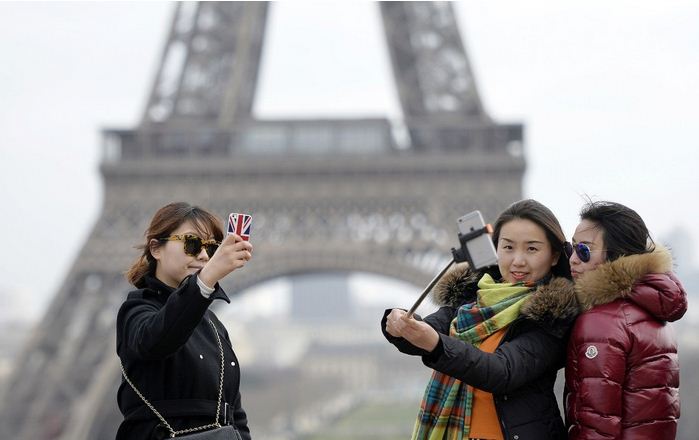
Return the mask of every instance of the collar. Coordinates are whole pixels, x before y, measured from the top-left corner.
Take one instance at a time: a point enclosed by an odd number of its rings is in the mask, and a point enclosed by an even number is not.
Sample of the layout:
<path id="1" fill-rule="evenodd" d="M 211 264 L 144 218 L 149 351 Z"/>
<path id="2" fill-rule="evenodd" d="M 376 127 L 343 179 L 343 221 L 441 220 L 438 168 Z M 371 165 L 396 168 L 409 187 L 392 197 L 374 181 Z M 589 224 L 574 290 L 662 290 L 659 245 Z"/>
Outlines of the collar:
<path id="1" fill-rule="evenodd" d="M 597 305 L 605 304 L 620 298 L 631 298 L 635 286 L 642 281 L 644 277 L 650 274 L 664 274 L 672 270 L 672 256 L 668 250 L 658 245 L 651 253 L 623 256 L 613 261 L 602 263 L 594 269 L 583 274 L 576 281 L 576 293 L 583 310 L 587 310 Z"/>
<path id="2" fill-rule="evenodd" d="M 144 287 L 151 290 L 155 291 L 159 295 L 163 295 L 167 297 L 176 289 L 164 283 L 153 275 L 148 274 L 144 276 Z"/>

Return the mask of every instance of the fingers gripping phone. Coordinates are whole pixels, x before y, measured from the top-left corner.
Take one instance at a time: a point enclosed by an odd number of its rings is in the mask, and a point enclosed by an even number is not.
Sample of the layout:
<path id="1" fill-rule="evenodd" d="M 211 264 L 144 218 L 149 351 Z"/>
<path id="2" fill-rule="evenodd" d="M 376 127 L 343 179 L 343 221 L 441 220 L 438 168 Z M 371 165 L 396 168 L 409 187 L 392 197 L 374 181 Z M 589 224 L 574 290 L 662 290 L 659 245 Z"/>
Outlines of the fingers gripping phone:
<path id="1" fill-rule="evenodd" d="M 468 261 L 474 269 L 478 269 L 497 264 L 497 254 L 490 233 L 485 232 L 488 230 L 480 212 L 476 210 L 461 217 L 457 221 L 460 234 L 459 238 L 461 242 L 461 249 L 457 250 L 453 250 L 454 256 L 456 261 Z"/>

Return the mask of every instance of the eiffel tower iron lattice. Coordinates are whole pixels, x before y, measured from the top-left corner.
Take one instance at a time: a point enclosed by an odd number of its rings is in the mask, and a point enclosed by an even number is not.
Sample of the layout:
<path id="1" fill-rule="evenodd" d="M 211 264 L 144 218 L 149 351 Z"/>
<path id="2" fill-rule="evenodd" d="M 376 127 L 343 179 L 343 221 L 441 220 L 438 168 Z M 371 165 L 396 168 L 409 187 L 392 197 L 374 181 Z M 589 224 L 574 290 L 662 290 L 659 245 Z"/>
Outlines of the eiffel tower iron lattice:
<path id="1" fill-rule="evenodd" d="M 251 115 L 269 4 L 264 2 L 186 2 L 177 4 L 168 38 L 140 125 L 132 130 L 105 130 L 101 171 L 104 183 L 104 209 L 45 315 L 31 337 L 6 384 L 0 407 L 0 437 L 18 439 L 111 439 L 120 420 L 115 395 L 120 378 L 114 346 L 114 319 L 128 286 L 122 274 L 135 256 L 132 244 L 137 243 L 153 211 L 171 200 L 184 200 L 207 207 L 224 217 L 231 209 L 254 214 L 256 259 L 223 286 L 233 294 L 266 280 L 293 274 L 329 271 L 361 271 L 377 273 L 423 286 L 446 258 L 456 236 L 456 217 L 477 208 L 490 220 L 509 203 L 521 197 L 521 181 L 525 166 L 521 151 L 523 128 L 518 124 L 496 124 L 484 111 L 451 5 L 446 2 L 379 2 L 393 72 L 411 145 L 397 149 L 388 119 L 258 120 Z"/>

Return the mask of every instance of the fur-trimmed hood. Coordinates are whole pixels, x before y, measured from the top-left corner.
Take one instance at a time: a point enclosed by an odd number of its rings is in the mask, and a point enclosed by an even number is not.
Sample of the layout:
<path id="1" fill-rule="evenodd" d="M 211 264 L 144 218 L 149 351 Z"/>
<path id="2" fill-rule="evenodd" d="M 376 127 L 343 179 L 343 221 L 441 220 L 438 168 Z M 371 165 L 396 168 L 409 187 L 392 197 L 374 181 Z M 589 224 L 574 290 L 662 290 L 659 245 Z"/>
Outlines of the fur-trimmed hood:
<path id="1" fill-rule="evenodd" d="M 679 319 L 687 310 L 686 293 L 681 284 L 671 272 L 673 263 L 669 250 L 657 245 L 655 251 L 645 254 L 623 256 L 613 261 L 600 264 L 595 270 L 589 271 L 580 276 L 576 282 L 575 289 L 582 311 L 588 310 L 595 306 L 612 302 L 620 298 L 624 298 L 635 303 L 659 319 L 666 321 L 673 321 Z"/>
<path id="2" fill-rule="evenodd" d="M 580 311 L 576 296 L 573 282 L 565 278 L 555 277 L 548 283 L 538 287 L 521 309 L 522 315 L 557 334 L 568 328 Z M 467 262 L 457 265 L 444 275 L 432 291 L 433 300 L 437 305 L 444 306 L 459 307 L 465 303 L 475 301 L 477 289 L 477 283 L 486 272 L 480 271 L 471 271 Z"/>
<path id="3" fill-rule="evenodd" d="M 475 294 L 478 282 L 485 272 L 479 271 L 471 271 L 468 263 L 459 263 L 450 269 L 439 281 L 432 290 L 433 301 L 440 306 L 446 306 L 457 307 L 465 303 L 475 300 Z"/>

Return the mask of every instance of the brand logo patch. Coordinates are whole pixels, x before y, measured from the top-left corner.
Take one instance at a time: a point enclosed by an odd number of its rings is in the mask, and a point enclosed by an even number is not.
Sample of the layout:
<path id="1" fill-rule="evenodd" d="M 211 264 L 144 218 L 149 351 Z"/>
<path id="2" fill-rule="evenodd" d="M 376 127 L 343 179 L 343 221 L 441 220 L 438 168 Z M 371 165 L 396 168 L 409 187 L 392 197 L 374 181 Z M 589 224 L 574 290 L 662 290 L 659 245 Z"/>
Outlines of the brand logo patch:
<path id="1" fill-rule="evenodd" d="M 588 359 L 592 359 L 596 357 L 598 354 L 598 350 L 596 346 L 592 345 L 590 345 L 586 350 L 585 355 Z"/>

